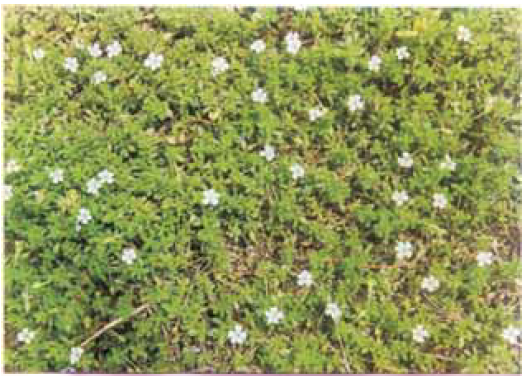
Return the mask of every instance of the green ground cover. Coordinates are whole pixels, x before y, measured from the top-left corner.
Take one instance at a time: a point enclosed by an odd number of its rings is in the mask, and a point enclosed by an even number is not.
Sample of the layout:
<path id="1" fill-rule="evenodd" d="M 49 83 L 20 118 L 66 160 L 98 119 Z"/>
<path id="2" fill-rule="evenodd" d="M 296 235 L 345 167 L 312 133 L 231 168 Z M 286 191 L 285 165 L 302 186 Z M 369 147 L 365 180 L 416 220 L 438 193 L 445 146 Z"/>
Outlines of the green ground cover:
<path id="1" fill-rule="evenodd" d="M 203 372 L 302 373 L 520 373 L 521 230 L 521 11 L 514 9 L 239 8 L 36 8 L 8 7 L 4 10 L 4 263 L 4 359 L 6 371 L 48 372 L 67 369 L 79 372 L 132 373 Z"/>

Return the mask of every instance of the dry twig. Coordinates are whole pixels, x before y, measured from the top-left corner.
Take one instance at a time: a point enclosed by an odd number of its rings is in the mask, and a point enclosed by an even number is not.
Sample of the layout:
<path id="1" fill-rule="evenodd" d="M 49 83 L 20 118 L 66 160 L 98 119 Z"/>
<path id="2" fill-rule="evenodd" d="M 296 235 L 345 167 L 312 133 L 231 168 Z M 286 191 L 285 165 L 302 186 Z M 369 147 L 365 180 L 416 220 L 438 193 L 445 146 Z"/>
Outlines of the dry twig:
<path id="1" fill-rule="evenodd" d="M 97 338 L 105 332 L 120 323 L 124 321 L 125 319 L 130 318 L 140 313 L 150 307 L 150 304 L 147 303 L 133 310 L 133 312 L 126 318 L 120 317 L 107 324 L 96 332 L 90 337 L 88 338 L 80 344 L 80 347 L 84 348 L 87 344 Z"/>

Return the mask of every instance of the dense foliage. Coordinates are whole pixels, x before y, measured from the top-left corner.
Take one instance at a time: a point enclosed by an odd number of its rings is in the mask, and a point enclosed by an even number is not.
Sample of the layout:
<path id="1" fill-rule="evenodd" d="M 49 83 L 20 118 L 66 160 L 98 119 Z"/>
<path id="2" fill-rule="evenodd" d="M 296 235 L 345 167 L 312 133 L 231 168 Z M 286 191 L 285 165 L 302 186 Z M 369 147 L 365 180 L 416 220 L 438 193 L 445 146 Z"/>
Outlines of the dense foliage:
<path id="1" fill-rule="evenodd" d="M 78 372 L 134 373 L 198 372 L 307 373 L 520 373 L 521 236 L 521 12 L 515 9 L 237 8 L 4 8 L 4 216 L 5 362 L 7 371 L 58 371 L 72 366 Z"/>

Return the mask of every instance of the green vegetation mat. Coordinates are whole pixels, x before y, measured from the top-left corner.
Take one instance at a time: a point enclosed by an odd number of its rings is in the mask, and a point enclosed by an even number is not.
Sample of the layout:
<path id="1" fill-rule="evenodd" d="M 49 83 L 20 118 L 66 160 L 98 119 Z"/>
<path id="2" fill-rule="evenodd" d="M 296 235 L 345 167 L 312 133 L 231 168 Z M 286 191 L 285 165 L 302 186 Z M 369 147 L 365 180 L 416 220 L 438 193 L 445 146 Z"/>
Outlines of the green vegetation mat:
<path id="1" fill-rule="evenodd" d="M 4 13 L 4 262 L 5 370 L 15 372 L 173 373 L 177 372 L 260 373 L 517 373 L 521 371 L 521 9 L 294 8 L 111 8 L 5 7 Z"/>

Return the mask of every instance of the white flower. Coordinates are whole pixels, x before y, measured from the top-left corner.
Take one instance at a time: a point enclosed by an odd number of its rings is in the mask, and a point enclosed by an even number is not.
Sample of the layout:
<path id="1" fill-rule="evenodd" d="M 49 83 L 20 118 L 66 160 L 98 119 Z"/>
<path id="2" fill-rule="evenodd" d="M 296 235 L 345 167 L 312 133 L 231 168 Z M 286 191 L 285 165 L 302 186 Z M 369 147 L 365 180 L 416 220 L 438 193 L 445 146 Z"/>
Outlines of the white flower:
<path id="1" fill-rule="evenodd" d="M 253 42 L 250 47 L 251 50 L 257 53 L 260 53 L 264 51 L 266 47 L 266 45 L 264 41 L 260 39 Z"/>
<path id="2" fill-rule="evenodd" d="M 421 286 L 421 288 L 429 292 L 433 292 L 437 290 L 439 288 L 440 284 L 439 280 L 434 277 L 434 276 L 431 275 L 423 279 Z"/>
<path id="3" fill-rule="evenodd" d="M 6 174 L 14 173 L 20 171 L 21 167 L 17 162 L 16 160 L 12 159 L 8 161 L 6 165 Z"/>
<path id="4" fill-rule="evenodd" d="M 300 178 L 304 176 L 305 172 L 303 167 L 297 163 L 295 163 L 291 165 L 290 170 L 292 174 L 292 178 L 295 179 L 296 179 Z"/>
<path id="5" fill-rule="evenodd" d="M 364 102 L 361 97 L 361 96 L 357 94 L 358 95 L 353 95 L 349 97 L 347 104 L 350 111 L 353 112 L 358 110 L 362 110 L 364 107 Z"/>
<path id="6" fill-rule="evenodd" d="M 87 183 L 87 191 L 89 194 L 98 195 L 98 192 L 102 185 L 101 181 L 100 181 L 96 178 L 91 178 Z"/>
<path id="7" fill-rule="evenodd" d="M 123 261 L 129 265 L 131 265 L 136 258 L 136 254 L 135 249 L 131 248 L 127 248 L 123 250 L 121 258 L 122 260 Z"/>
<path id="8" fill-rule="evenodd" d="M 111 58 L 120 54 L 122 50 L 120 43 L 118 41 L 114 40 L 111 44 L 106 47 L 107 54 L 108 58 Z"/>
<path id="9" fill-rule="evenodd" d="M 100 182 L 100 183 L 105 184 L 103 183 L 112 184 L 114 181 L 114 174 L 110 172 L 106 169 L 104 169 L 104 170 L 98 173 L 98 178 Z"/>
<path id="10" fill-rule="evenodd" d="M 162 65 L 163 61 L 163 55 L 152 53 L 150 53 L 144 62 L 144 65 L 154 71 L 160 67 Z"/>
<path id="11" fill-rule="evenodd" d="M 337 322 L 341 316 L 342 312 L 341 311 L 336 303 L 331 302 L 329 303 L 328 303 L 326 308 L 325 310 L 325 314 L 333 318 L 334 321 Z"/>
<path id="12" fill-rule="evenodd" d="M 38 60 L 42 59 L 45 55 L 44 49 L 38 48 L 33 51 L 33 57 L 37 60 Z"/>
<path id="13" fill-rule="evenodd" d="M 244 343 L 247 337 L 247 332 L 243 330 L 241 326 L 237 324 L 234 329 L 228 332 L 228 337 L 231 343 L 235 345 L 236 344 L 240 344 Z"/>
<path id="14" fill-rule="evenodd" d="M 77 217 L 77 223 L 80 224 L 87 224 L 91 219 L 92 221 L 92 217 L 89 211 L 85 208 L 81 208 Z"/>
<path id="15" fill-rule="evenodd" d="M 300 48 L 302 43 L 301 43 L 299 35 L 297 32 L 288 32 L 287 36 L 286 34 L 285 40 L 287 45 L 286 51 L 294 55 L 297 54 Z"/>
<path id="16" fill-rule="evenodd" d="M 322 108 L 316 108 L 309 110 L 309 118 L 311 122 L 313 122 L 317 120 L 319 118 L 323 116 L 326 112 L 327 111 Z"/>
<path id="17" fill-rule="evenodd" d="M 220 194 L 219 194 L 213 189 L 209 189 L 204 191 L 202 204 L 203 203 L 205 205 L 209 205 L 214 206 L 218 205 L 219 201 Z"/>
<path id="18" fill-rule="evenodd" d="M 480 267 L 482 267 L 490 265 L 493 263 L 493 259 L 494 259 L 493 253 L 489 252 L 479 252 L 477 255 L 476 259 L 479 266 Z"/>
<path id="19" fill-rule="evenodd" d="M 78 62 L 76 57 L 69 57 L 65 59 L 64 66 L 65 69 L 75 73 L 77 71 L 78 67 Z"/>
<path id="20" fill-rule="evenodd" d="M 471 35 L 472 37 L 471 31 L 467 28 L 461 25 L 461 26 L 458 27 L 457 36 L 457 38 L 459 41 L 468 42 L 471 40 Z"/>
<path id="21" fill-rule="evenodd" d="M 229 65 L 224 57 L 216 57 L 212 62 L 212 76 L 217 76 L 217 75 L 226 71 L 229 69 Z"/>
<path id="22" fill-rule="evenodd" d="M 260 152 L 260 156 L 265 157 L 267 161 L 272 161 L 274 158 L 276 154 L 275 153 L 275 148 L 270 145 L 265 144 L 264 148 L 265 149 Z"/>
<path id="23" fill-rule="evenodd" d="M 396 203 L 397 206 L 401 206 L 402 205 L 409 200 L 409 197 L 406 191 L 404 190 L 400 191 L 394 191 L 392 196 L 392 200 Z"/>
<path id="24" fill-rule="evenodd" d="M 106 81 L 107 79 L 107 75 L 102 71 L 96 71 L 92 77 L 92 82 L 95 84 L 99 84 Z"/>
<path id="25" fill-rule="evenodd" d="M 53 183 L 53 184 L 57 184 L 63 181 L 64 171 L 63 169 L 55 169 L 54 171 L 50 172 L 49 177 L 50 175 L 50 178 Z"/>
<path id="26" fill-rule="evenodd" d="M 267 100 L 267 93 L 261 88 L 257 88 L 256 90 L 252 92 L 252 99 L 254 102 L 265 103 Z"/>
<path id="27" fill-rule="evenodd" d="M 406 46 L 403 46 L 396 49 L 396 52 L 398 60 L 402 60 L 406 59 L 410 57 L 410 54 Z"/>
<path id="28" fill-rule="evenodd" d="M 375 55 L 374 56 L 373 55 L 368 63 L 368 66 L 371 71 L 378 72 L 380 68 L 380 66 L 382 62 L 381 58 Z"/>
<path id="29" fill-rule="evenodd" d="M 433 197 L 433 206 L 437 208 L 441 209 L 445 208 L 447 204 L 447 200 L 445 196 L 442 194 L 434 194 Z"/>
<path id="30" fill-rule="evenodd" d="M 421 325 L 417 325 L 417 327 L 412 330 L 413 338 L 413 340 L 419 343 L 423 343 L 425 340 L 425 339 L 429 337 L 429 332 Z"/>
<path id="31" fill-rule="evenodd" d="M 35 334 L 35 332 L 34 331 L 30 331 L 28 328 L 24 328 L 23 330 L 18 333 L 17 334 L 17 341 L 25 343 L 30 343 L 33 338 L 34 338 Z"/>
<path id="32" fill-rule="evenodd" d="M 4 185 L 3 188 L 4 200 L 8 200 L 12 197 L 13 193 L 12 186 L 10 185 Z"/>
<path id="33" fill-rule="evenodd" d="M 451 171 L 454 171 L 456 167 L 456 163 L 453 161 L 451 159 L 448 154 L 445 157 L 445 161 L 443 162 L 441 162 L 440 167 L 442 169 L 447 169 Z"/>
<path id="34" fill-rule="evenodd" d="M 401 155 L 398 159 L 398 162 L 399 166 L 406 168 L 408 168 L 412 167 L 413 163 L 413 160 L 410 154 L 406 152 L 403 152 L 402 157 Z"/>
<path id="35" fill-rule="evenodd" d="M 102 55 L 102 51 L 100 48 L 99 43 L 94 43 L 94 44 L 88 47 L 89 54 L 93 57 L 96 58 L 100 57 Z"/>
<path id="36" fill-rule="evenodd" d="M 410 241 L 406 242 L 398 241 L 395 249 L 397 254 L 396 255 L 399 260 L 412 258 L 411 257 L 413 253 L 413 247 Z"/>
<path id="37" fill-rule="evenodd" d="M 77 363 L 80 359 L 84 351 L 83 348 L 79 347 L 73 347 L 72 349 L 71 347 L 70 358 L 70 363 L 73 365 Z"/>
<path id="38" fill-rule="evenodd" d="M 310 272 L 306 270 L 303 270 L 298 276 L 298 285 L 302 287 L 302 286 L 309 287 L 313 284 L 313 281 L 312 276 Z"/>
<path id="39" fill-rule="evenodd" d="M 283 319 L 284 315 L 282 311 L 281 311 L 276 307 L 272 307 L 265 313 L 268 324 L 276 324 L 280 322 Z"/>
<path id="40" fill-rule="evenodd" d="M 521 330 L 513 326 L 511 326 L 503 330 L 502 334 L 501 334 L 503 338 L 511 344 L 518 344 L 518 339 L 521 335 Z"/>

